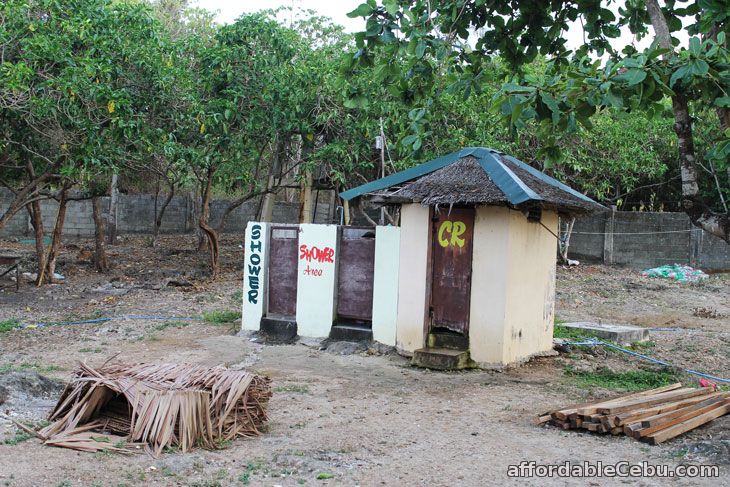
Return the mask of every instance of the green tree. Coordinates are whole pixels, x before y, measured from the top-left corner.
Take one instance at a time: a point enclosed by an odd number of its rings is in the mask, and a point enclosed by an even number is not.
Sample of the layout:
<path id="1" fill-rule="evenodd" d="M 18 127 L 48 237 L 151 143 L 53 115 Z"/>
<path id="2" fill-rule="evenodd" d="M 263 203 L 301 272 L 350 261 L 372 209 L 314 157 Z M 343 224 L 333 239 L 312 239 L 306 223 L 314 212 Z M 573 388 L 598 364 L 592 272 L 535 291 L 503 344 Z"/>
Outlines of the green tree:
<path id="1" fill-rule="evenodd" d="M 0 181 L 14 193 L 14 200 L 0 218 L 0 228 L 23 207 L 28 207 L 35 228 L 39 266 L 38 284 L 42 283 L 48 270 L 49 254 L 43 247 L 43 228 L 38 201 L 54 197 L 64 206 L 70 199 L 68 191 L 77 185 L 87 192 L 86 197 L 99 197 L 107 187 L 98 183 L 117 171 L 124 161 L 143 158 L 159 140 L 160 133 L 156 126 L 148 123 L 151 113 L 170 109 L 157 95 L 168 93 L 177 85 L 163 32 L 147 6 L 106 0 L 40 0 L 32 2 L 10 0 L 0 5 L 0 49 L 3 57 L 0 66 Z M 59 212 L 53 239 L 60 238 L 64 212 Z M 54 241 L 49 253 L 58 245 Z"/>
<path id="2" fill-rule="evenodd" d="M 580 125 L 590 131 L 594 116 L 608 110 L 644 111 L 649 118 L 660 117 L 669 109 L 673 115 L 681 180 L 682 207 L 694 224 L 730 242 L 730 220 L 727 213 L 716 212 L 704 201 L 700 189 L 691 113 L 714 107 L 722 130 L 714 136 L 703 159 L 725 166 L 730 155 L 730 81 L 727 36 L 729 18 L 725 1 L 707 0 L 684 2 L 669 0 L 662 8 L 656 0 L 630 0 L 615 13 L 608 2 L 579 2 L 567 0 L 548 2 L 453 0 L 407 2 L 398 0 L 383 1 L 381 5 L 369 0 L 349 15 L 367 18 L 366 31 L 356 34 L 358 50 L 351 61 L 355 64 L 374 64 L 374 49 L 383 49 L 399 63 L 388 62 L 381 79 L 410 98 L 427 113 L 432 102 L 447 92 L 469 94 L 479 91 L 496 58 L 503 60 L 512 71 L 491 105 L 517 131 L 528 122 L 535 123 L 542 145 L 541 156 L 550 162 L 563 158 L 559 140 L 567 134 L 577 133 Z M 652 46 L 640 52 L 631 45 L 613 47 L 623 25 L 639 38 L 654 34 Z M 565 31 L 582 27 L 586 43 L 574 52 L 566 47 Z M 407 140 L 414 150 L 419 150 L 430 120 L 427 116 Z M 529 73 L 525 68 L 541 54 L 549 59 L 545 73 Z M 681 47 L 671 33 L 684 30 L 691 37 L 688 47 Z M 607 56 L 607 62 L 595 61 L 596 56 Z"/>

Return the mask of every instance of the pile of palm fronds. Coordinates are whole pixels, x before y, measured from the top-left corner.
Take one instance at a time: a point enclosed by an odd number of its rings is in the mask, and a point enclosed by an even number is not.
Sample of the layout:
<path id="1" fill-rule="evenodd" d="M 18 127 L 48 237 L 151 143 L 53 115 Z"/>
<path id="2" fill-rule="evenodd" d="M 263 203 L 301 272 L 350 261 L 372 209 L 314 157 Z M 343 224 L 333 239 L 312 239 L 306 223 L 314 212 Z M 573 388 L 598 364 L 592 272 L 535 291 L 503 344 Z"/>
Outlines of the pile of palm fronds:
<path id="1" fill-rule="evenodd" d="M 96 369 L 81 363 L 49 417 L 51 424 L 37 433 L 47 444 L 87 451 L 103 450 L 127 452 L 142 446 L 156 456 L 165 448 L 176 447 L 183 451 L 199 446 L 205 448 L 216 448 L 238 437 L 250 437 L 260 434 L 260 427 L 267 419 L 265 408 L 271 395 L 270 379 L 242 371 L 231 370 L 221 367 L 167 364 L 108 364 Z"/>

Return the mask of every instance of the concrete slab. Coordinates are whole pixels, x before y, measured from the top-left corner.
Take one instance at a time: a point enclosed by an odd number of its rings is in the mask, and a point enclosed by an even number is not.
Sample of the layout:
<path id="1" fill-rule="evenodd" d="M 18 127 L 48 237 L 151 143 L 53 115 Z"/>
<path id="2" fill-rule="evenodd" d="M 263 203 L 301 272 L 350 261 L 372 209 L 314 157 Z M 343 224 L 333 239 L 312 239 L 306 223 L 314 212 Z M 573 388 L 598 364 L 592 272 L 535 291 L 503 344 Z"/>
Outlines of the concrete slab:
<path id="1" fill-rule="evenodd" d="M 639 341 L 645 341 L 649 339 L 649 329 L 635 326 L 627 325 L 611 324 L 587 322 L 573 322 L 569 323 L 562 323 L 561 325 L 567 327 L 583 331 L 587 334 L 603 339 L 625 345 Z"/>
<path id="2" fill-rule="evenodd" d="M 411 364 L 419 367 L 440 370 L 459 370 L 471 367 L 469 350 L 456 350 L 444 348 L 423 348 L 415 351 L 412 360 Z"/>

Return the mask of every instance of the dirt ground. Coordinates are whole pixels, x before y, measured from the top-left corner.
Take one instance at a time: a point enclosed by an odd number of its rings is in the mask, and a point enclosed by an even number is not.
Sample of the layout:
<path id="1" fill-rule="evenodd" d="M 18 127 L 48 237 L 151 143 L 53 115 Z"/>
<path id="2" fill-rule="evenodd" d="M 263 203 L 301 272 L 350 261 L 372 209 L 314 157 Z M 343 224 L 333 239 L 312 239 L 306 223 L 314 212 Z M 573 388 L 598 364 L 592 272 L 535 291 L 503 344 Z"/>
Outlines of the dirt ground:
<path id="1" fill-rule="evenodd" d="M 98 323 L 15 329 L 0 334 L 0 375 L 36 372 L 55 379 L 67 379 L 78 359 L 98 364 L 113 356 L 122 361 L 174 361 L 246 368 L 274 379 L 268 431 L 257 439 L 237 440 L 223 450 L 163 454 L 158 460 L 141 453 L 130 457 L 84 453 L 41 445 L 34 439 L 19 441 L 10 418 L 39 422 L 55 402 L 55 394 L 17 396 L 0 405 L 0 484 L 15 486 L 60 486 L 409 485 L 450 486 L 515 485 L 525 480 L 507 478 L 507 466 L 529 459 L 541 464 L 590 461 L 668 464 L 720 464 L 723 479 L 531 479 L 527 485 L 720 485 L 730 472 L 730 417 L 724 417 L 665 444 L 653 447 L 624 437 L 603 436 L 533 425 L 534 416 L 551 408 L 618 392 L 580 386 L 565 371 L 567 366 L 591 371 L 605 366 L 617 371 L 645 367 L 634 359 L 620 353 L 580 352 L 538 359 L 505 371 L 434 372 L 410 367 L 406 358 L 374 351 L 323 350 L 315 343 L 278 346 L 260 344 L 249 336 L 238 336 L 237 324 L 167 319 L 117 319 Z M 0 281 L 0 320 L 16 319 L 25 324 L 72 321 L 122 315 L 197 316 L 210 311 L 239 310 L 242 251 L 238 238 L 225 237 L 222 248 L 223 274 L 215 283 L 205 280 L 206 256 L 195 251 L 192 237 L 163 237 L 155 248 L 149 247 L 145 238 L 129 238 L 110 248 L 111 273 L 97 275 L 90 266 L 90 242 L 82 241 L 66 246 L 58 267 L 66 281 L 38 289 L 26 284 L 17 294 L 9 281 Z M 652 328 L 650 355 L 686 367 L 730 378 L 730 277 L 717 274 L 702 284 L 686 285 L 642 278 L 636 271 L 598 266 L 559 269 L 556 314 L 562 320 L 631 323 Z M 6 240 L 0 246 L 31 255 L 30 247 Z"/>

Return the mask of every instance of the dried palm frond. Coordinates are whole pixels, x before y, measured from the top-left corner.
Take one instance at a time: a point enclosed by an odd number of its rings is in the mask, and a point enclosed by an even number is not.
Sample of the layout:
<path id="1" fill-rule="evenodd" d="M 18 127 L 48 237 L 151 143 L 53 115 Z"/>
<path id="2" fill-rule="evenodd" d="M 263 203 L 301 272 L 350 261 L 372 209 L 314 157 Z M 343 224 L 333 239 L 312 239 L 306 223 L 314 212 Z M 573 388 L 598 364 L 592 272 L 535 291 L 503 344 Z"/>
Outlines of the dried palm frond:
<path id="1" fill-rule="evenodd" d="M 128 451 L 142 445 L 156 457 L 164 448 L 175 446 L 186 452 L 196 446 L 211 448 L 238 437 L 251 437 L 260 434 L 259 428 L 267 419 L 265 408 L 271 395 L 270 379 L 243 371 L 234 371 L 222 367 L 170 364 L 105 364 L 97 370 L 82 362 L 48 418 L 52 423 L 38 432 L 46 444 L 88 451 Z M 112 433 L 128 443 L 124 446 L 113 446 L 90 435 L 91 431 Z"/>

